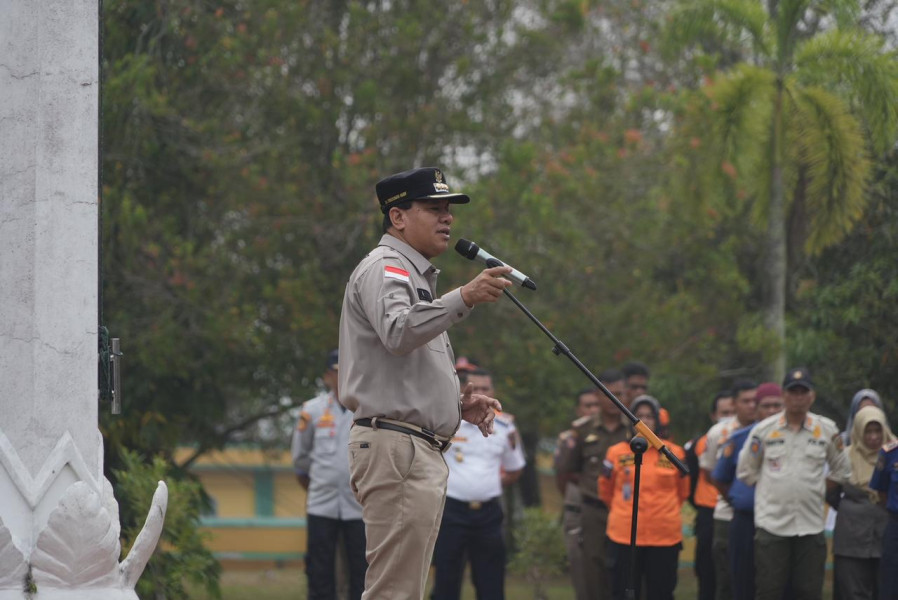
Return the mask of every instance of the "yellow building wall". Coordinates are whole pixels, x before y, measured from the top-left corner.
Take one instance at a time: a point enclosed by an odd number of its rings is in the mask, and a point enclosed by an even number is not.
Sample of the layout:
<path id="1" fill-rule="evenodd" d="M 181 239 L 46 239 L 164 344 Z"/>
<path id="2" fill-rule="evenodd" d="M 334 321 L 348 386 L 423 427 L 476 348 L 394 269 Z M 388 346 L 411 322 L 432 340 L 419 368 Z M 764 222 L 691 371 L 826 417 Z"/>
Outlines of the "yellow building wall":
<path id="1" fill-rule="evenodd" d="M 274 474 L 274 516 L 281 518 L 294 518 L 306 516 L 306 491 L 300 486 L 294 473 L 279 471 Z"/>
<path id="2" fill-rule="evenodd" d="M 254 472 L 248 471 L 200 471 L 197 475 L 207 494 L 214 499 L 216 507 L 216 517 L 223 518 L 247 518 L 252 517 L 256 514 L 255 505 L 255 489 Z"/>

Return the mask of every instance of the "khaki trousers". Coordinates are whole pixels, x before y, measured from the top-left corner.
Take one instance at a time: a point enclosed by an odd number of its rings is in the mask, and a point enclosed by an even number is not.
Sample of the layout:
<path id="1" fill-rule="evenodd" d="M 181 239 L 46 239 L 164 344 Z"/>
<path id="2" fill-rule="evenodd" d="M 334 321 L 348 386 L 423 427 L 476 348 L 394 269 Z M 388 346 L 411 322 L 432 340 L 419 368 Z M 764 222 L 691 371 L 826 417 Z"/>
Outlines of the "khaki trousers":
<path id="1" fill-rule="evenodd" d="M 582 545 L 581 550 L 583 575 L 587 597 L 591 600 L 608 600 L 611 596 L 611 583 L 607 563 L 607 537 L 606 533 L 608 514 L 607 508 L 595 506 L 584 500 L 581 507 Z"/>
<path id="2" fill-rule="evenodd" d="M 355 495 L 362 507 L 366 533 L 366 556 L 368 563 L 363 600 L 420 600 L 424 596 L 427 576 L 441 521 L 445 500 L 448 468 L 441 452 L 426 441 L 415 436 L 388 430 L 354 426 L 350 433 L 350 482 Z"/>
<path id="3" fill-rule="evenodd" d="M 571 582 L 574 589 L 576 600 L 589 600 L 586 591 L 582 555 L 582 530 L 579 505 L 575 510 L 565 507 L 562 520 L 566 548 L 568 557 Z"/>

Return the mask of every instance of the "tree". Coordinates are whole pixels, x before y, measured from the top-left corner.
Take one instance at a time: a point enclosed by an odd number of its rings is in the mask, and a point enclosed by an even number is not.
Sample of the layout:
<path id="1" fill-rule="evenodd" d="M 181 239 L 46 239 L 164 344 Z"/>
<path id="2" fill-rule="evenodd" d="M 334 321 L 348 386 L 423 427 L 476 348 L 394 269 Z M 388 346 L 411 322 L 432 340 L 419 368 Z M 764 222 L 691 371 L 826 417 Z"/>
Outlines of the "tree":
<path id="1" fill-rule="evenodd" d="M 716 74 L 702 90 L 704 97 L 697 105 L 696 119 L 711 119 L 710 138 L 702 149 L 704 168 L 722 179 L 730 179 L 731 199 L 750 201 L 753 220 L 764 229 L 762 328 L 769 333 L 761 336 L 769 347 L 768 372 L 775 379 L 781 378 L 785 369 L 785 339 L 788 275 L 804 254 L 814 255 L 844 238 L 862 216 L 866 203 L 872 156 L 880 155 L 892 145 L 898 125 L 898 65 L 893 54 L 885 51 L 881 39 L 853 27 L 855 1 L 769 0 L 765 6 L 753 0 L 703 0 L 683 5 L 671 20 L 671 33 L 681 41 L 693 41 L 709 31 L 741 48 L 746 60 Z"/>

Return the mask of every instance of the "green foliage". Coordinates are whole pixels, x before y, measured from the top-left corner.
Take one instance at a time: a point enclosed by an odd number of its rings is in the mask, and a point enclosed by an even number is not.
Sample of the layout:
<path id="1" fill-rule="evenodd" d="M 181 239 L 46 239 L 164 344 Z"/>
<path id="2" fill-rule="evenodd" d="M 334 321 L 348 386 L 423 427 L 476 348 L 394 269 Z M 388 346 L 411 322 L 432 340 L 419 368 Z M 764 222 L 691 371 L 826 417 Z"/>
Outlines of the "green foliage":
<path id="1" fill-rule="evenodd" d="M 846 22 L 854 11 L 849 2 L 816 2 L 809 0 L 780 0 L 763 7 L 752 0 L 709 0 L 682 4 L 671 23 L 669 37 L 698 51 L 698 34 L 717 29 L 725 40 L 744 35 L 753 41 L 750 47 L 743 46 L 744 62 L 731 67 L 727 65 L 703 91 L 712 102 L 692 104 L 697 110 L 688 114 L 681 135 L 694 135 L 712 123 L 710 140 L 697 153 L 697 163 L 712 171 L 721 163 L 719 182 L 710 181 L 706 190 L 713 193 L 722 187 L 735 188 L 724 201 L 751 204 L 756 227 L 765 232 L 762 297 L 765 324 L 780 338 L 773 347 L 785 349 L 785 300 L 790 284 L 789 277 L 806 254 L 815 254 L 840 241 L 857 224 L 866 206 L 871 163 L 868 158 L 868 146 L 882 147 L 882 139 L 894 140 L 896 107 L 884 105 L 887 98 L 894 98 L 898 77 L 894 57 L 882 49 L 882 41 L 857 29 L 848 30 Z M 834 15 L 836 23 L 846 28 L 822 32 L 812 15 Z M 774 351 L 767 372 L 781 376 L 784 355 Z M 863 126 L 874 121 L 885 133 Z M 690 201 L 706 189 L 693 188 Z"/>
<path id="2" fill-rule="evenodd" d="M 888 414 L 893 416 L 898 408 L 898 386 L 893 375 L 898 369 L 898 355 L 894 341 L 898 335 L 898 321 L 894 309 L 898 294 L 898 268 L 894 259 L 898 232 L 898 161 L 893 151 L 888 162 L 878 171 L 871 207 L 862 225 L 858 227 L 837 247 L 823 252 L 808 268 L 798 289 L 794 322 L 795 335 L 790 340 L 789 352 L 797 363 L 813 365 L 820 383 L 818 392 L 833 417 L 844 423 L 851 397 L 860 389 L 870 386 L 881 394 Z"/>
<path id="3" fill-rule="evenodd" d="M 573 1 L 460 3 L 439 7 L 404 0 L 390 3 L 160 2 L 114 0 L 103 3 L 103 322 L 123 342 L 126 364 L 125 416 L 101 418 L 108 448 L 136 447 L 146 456 L 170 456 L 177 443 L 194 442 L 197 454 L 237 439 L 260 436 L 256 421 L 283 413 L 314 393 L 325 352 L 335 344 L 343 288 L 351 269 L 381 235 L 372 185 L 383 175 L 416 165 L 444 166 L 451 186 L 471 193 L 473 202 L 454 211 L 453 235 L 473 239 L 534 277 L 541 289 L 514 292 L 594 373 L 636 358 L 653 367 L 652 390 L 671 412 L 676 439 L 686 439 L 703 427 L 708 398 L 738 375 L 758 378 L 778 347 L 815 365 L 829 364 L 823 347 L 848 334 L 834 315 L 818 328 L 805 322 L 804 306 L 865 321 L 879 309 L 851 307 L 849 267 L 818 282 L 827 258 L 870 227 L 865 211 L 873 190 L 868 172 L 895 138 L 895 62 L 876 39 L 852 28 L 847 2 L 827 2 L 836 13 L 797 11 L 805 2 L 783 2 L 775 19 L 756 1 L 606 3 Z M 455 352 L 476 358 L 495 373 L 499 396 L 529 439 L 554 434 L 571 420 L 574 393 L 588 382 L 512 304 L 503 300 L 451 328 Z M 781 167 L 791 254 L 790 343 L 778 342 L 764 320 L 765 264 L 773 166 Z M 466 283 L 480 269 L 452 254 L 437 258 L 442 292 Z M 678 43 L 697 42 L 668 61 L 662 32 Z M 872 381 L 890 363 L 863 360 Z M 820 30 L 824 13 L 846 29 Z M 107 468 L 123 470 L 118 454 L 108 455 Z M 785 98 L 776 111 L 779 81 Z"/>
<path id="4" fill-rule="evenodd" d="M 221 596 L 218 583 L 221 569 L 211 552 L 204 545 L 205 536 L 197 529 L 205 497 L 198 482 L 184 478 L 183 474 L 173 469 L 160 457 L 145 463 L 137 453 L 123 449 L 121 456 L 122 469 L 114 471 L 116 483 L 116 496 L 120 502 L 123 543 L 123 556 L 127 554 L 143 526 L 158 481 L 165 480 L 169 495 L 162 535 L 158 546 L 136 587 L 139 597 L 143 599 L 162 598 L 173 600 L 189 598 L 189 586 L 204 588 L 207 595 L 216 598 Z"/>
<path id="5" fill-rule="evenodd" d="M 534 600 L 543 600 L 547 598 L 545 588 L 549 579 L 563 573 L 567 563 L 567 559 L 562 530 L 556 518 L 547 515 L 539 508 L 527 508 L 521 521 L 515 529 L 515 536 L 518 548 L 509 565 L 509 571 L 522 575 L 531 584 Z"/>

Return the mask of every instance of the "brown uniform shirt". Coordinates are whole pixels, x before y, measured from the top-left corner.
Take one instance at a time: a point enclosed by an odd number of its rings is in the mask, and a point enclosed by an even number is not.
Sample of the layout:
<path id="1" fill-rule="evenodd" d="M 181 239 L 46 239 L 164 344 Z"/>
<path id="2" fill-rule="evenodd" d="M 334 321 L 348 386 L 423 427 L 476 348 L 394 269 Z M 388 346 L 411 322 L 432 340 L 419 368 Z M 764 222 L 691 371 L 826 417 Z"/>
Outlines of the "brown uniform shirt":
<path id="1" fill-rule="evenodd" d="M 339 344 L 340 359 L 339 386 L 341 402 L 354 413 L 354 418 L 385 417 L 411 423 L 450 438 L 458 429 L 461 417 L 459 380 L 454 368 L 455 360 L 446 330 L 453 324 L 465 318 L 472 311 L 464 304 L 459 288 L 436 299 L 437 269 L 421 254 L 398 238 L 385 233 L 377 247 L 362 260 L 352 274 L 346 287 L 340 323 Z"/>
<path id="2" fill-rule="evenodd" d="M 628 440 L 630 436 L 628 427 L 622 424 L 615 431 L 610 432 L 602 426 L 601 416 L 583 417 L 573 422 L 573 435 L 569 436 L 562 445 L 556 463 L 559 473 L 579 473 L 579 484 L 583 499 L 598 500 L 598 478 L 603 472 L 604 459 L 608 449 L 619 442 Z"/>

